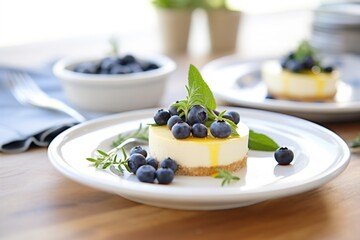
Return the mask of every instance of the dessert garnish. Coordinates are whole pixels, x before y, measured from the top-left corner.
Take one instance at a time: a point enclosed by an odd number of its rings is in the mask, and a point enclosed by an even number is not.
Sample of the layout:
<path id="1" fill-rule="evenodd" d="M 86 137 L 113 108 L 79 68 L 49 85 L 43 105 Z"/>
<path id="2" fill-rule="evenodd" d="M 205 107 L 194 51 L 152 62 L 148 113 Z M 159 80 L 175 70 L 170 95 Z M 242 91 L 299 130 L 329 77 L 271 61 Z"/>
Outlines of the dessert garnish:
<path id="1" fill-rule="evenodd" d="M 223 179 L 222 183 L 221 184 L 223 187 L 225 184 L 229 184 L 233 181 L 237 181 L 241 179 L 237 176 L 233 175 L 229 172 L 225 170 L 219 169 L 218 168 L 217 172 L 212 175 L 212 177 L 217 178 Z"/>
<path id="2" fill-rule="evenodd" d="M 295 73 L 305 73 L 310 71 L 314 73 L 318 73 L 322 72 L 326 73 L 330 73 L 334 70 L 332 66 L 325 66 L 320 63 L 319 59 L 316 58 L 316 55 L 314 50 L 311 46 L 308 41 L 304 40 L 299 45 L 295 52 L 291 52 L 281 60 L 281 64 L 282 68 Z"/>

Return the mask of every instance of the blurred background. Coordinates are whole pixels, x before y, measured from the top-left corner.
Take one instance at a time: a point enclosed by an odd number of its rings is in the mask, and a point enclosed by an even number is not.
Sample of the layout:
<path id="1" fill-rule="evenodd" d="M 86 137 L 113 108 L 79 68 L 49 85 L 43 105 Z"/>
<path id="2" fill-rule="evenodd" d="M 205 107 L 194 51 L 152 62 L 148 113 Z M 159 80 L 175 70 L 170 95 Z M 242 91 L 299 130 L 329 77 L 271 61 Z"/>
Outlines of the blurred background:
<path id="1" fill-rule="evenodd" d="M 161 23 L 157 10 L 163 1 L 154 1 L 161 3 L 157 4 L 150 0 L 134 0 L 130 1 L 108 0 L 94 0 L 90 1 L 82 0 L 0 0 L 0 47 L 8 47 L 37 42 L 46 42 L 54 40 L 61 40 L 68 41 L 72 38 L 79 41 L 83 38 L 101 41 L 110 37 L 117 37 L 121 50 L 130 52 L 137 51 L 156 52 L 165 51 L 161 33 Z M 281 54 L 296 46 L 300 40 L 310 37 L 315 9 L 321 4 L 330 1 L 310 0 L 275 0 L 271 1 L 263 0 L 230 0 L 225 4 L 232 10 L 237 10 L 241 12 L 241 17 L 238 27 L 238 35 L 235 52 L 239 52 L 244 56 L 252 57 L 257 55 L 266 56 L 272 56 Z M 192 11 L 192 18 L 187 49 L 189 53 L 197 57 L 211 53 L 211 44 L 209 38 L 208 20 L 204 9 L 199 8 Z M 185 7 L 181 4 L 189 1 L 174 0 L 180 2 L 180 8 Z"/>

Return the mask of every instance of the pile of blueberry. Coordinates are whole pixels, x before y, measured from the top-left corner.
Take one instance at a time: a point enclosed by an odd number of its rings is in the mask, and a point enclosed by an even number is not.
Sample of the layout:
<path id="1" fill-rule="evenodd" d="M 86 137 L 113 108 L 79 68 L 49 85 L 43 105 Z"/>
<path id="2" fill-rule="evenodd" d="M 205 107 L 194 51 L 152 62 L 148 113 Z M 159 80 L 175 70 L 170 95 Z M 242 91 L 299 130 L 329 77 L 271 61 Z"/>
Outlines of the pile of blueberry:
<path id="1" fill-rule="evenodd" d="M 281 60 L 281 64 L 282 68 L 288 70 L 292 72 L 298 73 L 305 70 L 317 72 L 321 72 L 330 73 L 334 70 L 332 66 L 321 66 L 319 62 L 311 55 L 304 56 L 301 60 L 296 59 L 294 54 L 296 53 L 292 52 L 286 56 Z"/>
<path id="2" fill-rule="evenodd" d="M 78 64 L 74 67 L 73 71 L 81 73 L 94 74 L 125 74 L 141 72 L 157 69 L 160 67 L 156 63 L 149 61 L 140 60 L 136 58 L 132 55 L 126 55 L 122 57 L 119 56 L 115 57 L 107 57 L 102 59 L 98 62 L 86 62 Z"/>
<path id="3" fill-rule="evenodd" d="M 191 136 L 198 138 L 204 138 L 208 136 L 208 129 L 205 124 L 208 120 L 208 114 L 204 107 L 197 105 L 193 106 L 189 111 L 187 115 L 187 120 L 184 119 L 184 117 L 180 117 L 176 107 L 172 105 L 168 111 L 163 109 L 158 110 L 154 117 L 154 120 L 157 125 L 166 125 L 171 131 L 173 135 L 176 139 L 185 139 Z M 212 122 L 210 126 L 210 132 L 213 137 L 220 138 L 226 138 L 230 136 L 232 131 L 230 124 L 223 120 L 217 120 Z M 232 121 L 234 124 L 238 124 L 240 120 L 240 114 L 234 111 L 228 111 L 221 117 Z M 214 114 L 218 115 L 218 111 L 214 111 Z"/>
<path id="4" fill-rule="evenodd" d="M 149 183 L 154 183 L 156 178 L 159 184 L 168 184 L 172 182 L 174 178 L 175 173 L 177 169 L 177 163 L 173 160 L 169 158 L 165 159 L 159 163 L 156 159 L 146 156 L 148 155 L 146 150 L 140 146 L 135 146 L 130 151 L 130 156 L 128 160 L 128 166 L 132 173 L 136 175 L 139 181 Z"/>

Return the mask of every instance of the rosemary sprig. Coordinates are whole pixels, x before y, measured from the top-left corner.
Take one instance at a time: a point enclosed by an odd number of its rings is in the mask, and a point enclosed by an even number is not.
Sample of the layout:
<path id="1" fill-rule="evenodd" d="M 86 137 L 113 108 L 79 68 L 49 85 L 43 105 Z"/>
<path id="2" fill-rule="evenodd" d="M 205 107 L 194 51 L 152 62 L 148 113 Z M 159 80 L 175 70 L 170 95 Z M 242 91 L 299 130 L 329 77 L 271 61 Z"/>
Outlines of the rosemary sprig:
<path id="1" fill-rule="evenodd" d="M 136 131 L 134 131 L 127 133 L 119 134 L 117 138 L 112 142 L 111 147 L 115 148 L 116 147 L 118 146 L 127 139 L 130 138 L 137 138 L 146 141 L 148 141 L 148 126 L 143 127 L 143 126 L 141 123 Z"/>
<path id="2" fill-rule="evenodd" d="M 103 151 L 98 149 L 97 151 L 97 155 L 94 159 L 90 157 L 85 159 L 95 164 L 93 165 L 97 168 L 106 169 L 111 166 L 110 170 L 116 174 L 119 175 L 123 175 L 124 171 L 122 167 L 123 166 L 124 166 L 126 170 L 130 172 L 130 170 L 128 166 L 128 160 L 127 155 L 124 149 L 125 148 L 121 148 L 123 156 L 123 159 L 118 159 L 117 154 L 117 153 L 119 149 L 115 148 L 116 149 L 113 149 L 107 153 Z"/>
<path id="3" fill-rule="evenodd" d="M 116 140 L 113 141 L 111 146 L 113 147 L 109 152 L 105 152 L 99 149 L 96 152 L 96 156 L 87 158 L 85 159 L 93 163 L 94 163 L 94 167 L 103 169 L 107 169 L 109 167 L 112 172 L 118 175 L 122 176 L 124 172 L 124 168 L 129 172 L 131 172 L 128 166 L 128 157 L 124 149 L 121 145 L 123 142 L 130 138 L 137 138 L 148 142 L 148 126 L 143 127 L 141 123 L 139 127 L 136 131 L 134 131 L 124 134 L 119 134 Z M 118 159 L 118 153 L 121 149 L 123 157 Z"/>
<path id="4" fill-rule="evenodd" d="M 225 170 L 219 169 L 217 169 L 218 172 L 212 175 L 212 177 L 217 178 L 223 179 L 221 186 L 224 186 L 225 184 L 229 184 L 233 181 L 237 181 L 241 179 L 240 178 L 234 175 L 233 175 L 229 172 Z"/>

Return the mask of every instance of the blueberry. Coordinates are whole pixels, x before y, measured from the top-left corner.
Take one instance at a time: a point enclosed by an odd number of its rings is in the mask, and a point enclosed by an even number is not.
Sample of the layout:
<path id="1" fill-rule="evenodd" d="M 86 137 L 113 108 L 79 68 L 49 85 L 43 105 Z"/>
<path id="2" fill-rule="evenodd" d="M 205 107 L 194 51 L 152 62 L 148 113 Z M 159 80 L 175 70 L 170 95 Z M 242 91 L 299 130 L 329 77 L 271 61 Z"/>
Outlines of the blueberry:
<path id="1" fill-rule="evenodd" d="M 86 63 L 81 63 L 75 66 L 74 70 L 75 72 L 91 74 L 96 74 L 98 70 L 98 65 L 96 63 L 88 62 L 84 62 Z"/>
<path id="2" fill-rule="evenodd" d="M 175 124 L 174 124 L 172 128 L 171 129 L 173 136 L 177 139 L 184 139 L 189 137 L 191 133 L 191 129 L 189 125 L 187 123 L 183 122 L 179 122 Z"/>
<path id="3" fill-rule="evenodd" d="M 150 165 L 144 165 L 140 167 L 139 168 L 136 173 L 136 175 L 139 181 L 149 183 L 153 183 L 156 177 L 156 169 Z"/>
<path id="4" fill-rule="evenodd" d="M 179 115 L 180 113 L 178 111 L 178 107 L 177 106 L 173 106 L 173 105 L 174 104 L 170 105 L 169 110 L 170 114 L 173 115 Z M 176 103 L 180 102 L 178 101 L 174 102 Z"/>
<path id="5" fill-rule="evenodd" d="M 302 68 L 305 69 L 309 70 L 315 65 L 315 61 L 312 56 L 305 56 L 302 62 Z"/>
<path id="6" fill-rule="evenodd" d="M 112 67 L 109 71 L 110 74 L 127 74 L 132 73 L 132 69 L 131 71 L 130 67 L 126 66 L 118 65 L 116 65 Z"/>
<path id="7" fill-rule="evenodd" d="M 226 113 L 222 115 L 222 117 L 231 121 L 234 122 L 234 120 L 232 116 Z"/>
<path id="8" fill-rule="evenodd" d="M 132 155 L 136 153 L 138 153 L 142 155 L 146 158 L 147 156 L 147 152 L 143 147 L 139 146 L 137 146 L 133 147 L 130 151 L 130 155 Z"/>
<path id="9" fill-rule="evenodd" d="M 141 67 L 138 63 L 134 62 L 135 63 L 131 63 L 127 65 L 130 69 L 132 73 L 143 72 L 142 68 Z"/>
<path id="10" fill-rule="evenodd" d="M 286 65 L 286 67 L 289 71 L 294 72 L 300 72 L 301 68 L 301 64 L 298 61 L 294 60 L 289 60 Z"/>
<path id="11" fill-rule="evenodd" d="M 175 173 L 178 167 L 176 162 L 170 158 L 168 158 L 164 159 L 164 160 L 160 162 L 160 167 L 163 168 L 169 168 Z"/>
<path id="12" fill-rule="evenodd" d="M 323 71 L 326 73 L 331 73 L 333 71 L 333 67 L 331 66 L 327 66 L 323 68 Z"/>
<path id="13" fill-rule="evenodd" d="M 291 150 L 286 147 L 281 147 L 277 149 L 274 154 L 275 160 L 281 165 L 287 165 L 291 163 L 294 157 L 292 150 Z"/>
<path id="14" fill-rule="evenodd" d="M 221 113 L 217 110 L 213 110 L 213 113 L 217 116 Z"/>
<path id="15" fill-rule="evenodd" d="M 144 71 L 148 71 L 156 69 L 160 68 L 159 67 L 158 65 L 152 62 L 143 62 L 141 65 L 141 66 L 143 70 Z"/>
<path id="16" fill-rule="evenodd" d="M 226 115 L 228 115 L 232 116 L 233 120 L 234 123 L 237 124 L 240 122 L 240 116 L 238 112 L 234 111 L 228 111 L 227 110 Z"/>
<path id="17" fill-rule="evenodd" d="M 129 64 L 134 63 L 136 62 L 136 58 L 132 55 L 128 54 L 129 55 L 126 55 L 122 58 L 119 59 L 120 64 L 124 65 L 128 65 Z"/>
<path id="18" fill-rule="evenodd" d="M 183 122 L 183 119 L 181 118 L 177 115 L 174 115 L 170 117 L 167 123 L 168 128 L 171 130 L 171 129 L 176 123 Z"/>
<path id="19" fill-rule="evenodd" d="M 288 68 L 286 66 L 288 61 L 291 60 L 292 60 L 296 57 L 295 56 L 294 52 L 290 52 L 289 54 L 282 58 L 280 62 L 281 62 L 281 66 L 284 68 Z"/>
<path id="20" fill-rule="evenodd" d="M 208 117 L 208 115 L 206 111 L 203 107 L 199 105 L 195 105 L 189 110 L 188 117 L 188 121 L 187 119 L 188 124 L 192 126 L 193 124 L 198 123 L 204 123 L 207 121 Z"/>
<path id="21" fill-rule="evenodd" d="M 203 138 L 207 136 L 208 135 L 208 131 L 207 127 L 203 124 L 199 123 L 195 123 L 192 127 L 192 133 L 194 137 Z"/>
<path id="22" fill-rule="evenodd" d="M 156 177 L 157 179 L 160 184 L 168 184 L 172 182 L 174 178 L 174 171 L 170 168 L 159 168 L 156 172 Z"/>
<path id="23" fill-rule="evenodd" d="M 213 136 L 217 138 L 226 138 L 230 136 L 231 134 L 231 126 L 227 123 L 224 121 L 215 121 L 217 122 L 213 122 L 210 126 L 210 131 Z"/>
<path id="24" fill-rule="evenodd" d="M 128 166 L 133 173 L 136 174 L 137 171 L 139 167 L 146 164 L 146 160 L 144 156 L 143 155 L 138 153 L 135 153 L 129 157 L 128 162 Z"/>
<path id="25" fill-rule="evenodd" d="M 171 116 L 169 112 L 162 109 L 161 109 L 155 114 L 154 119 L 155 123 L 158 125 L 166 125 L 167 123 L 167 122 Z"/>
<path id="26" fill-rule="evenodd" d="M 159 162 L 158 164 L 158 161 L 154 158 L 150 157 L 146 159 L 146 164 L 149 165 L 150 165 L 156 169 L 158 169 Z"/>
<path id="27" fill-rule="evenodd" d="M 100 62 L 100 68 L 101 70 L 109 72 L 111 68 L 115 66 L 116 64 L 117 66 L 117 58 L 113 57 L 105 57 L 107 58 L 103 58 Z"/>

